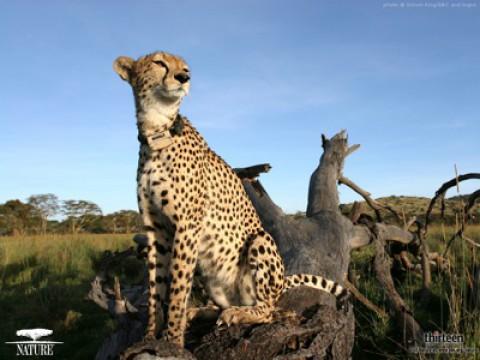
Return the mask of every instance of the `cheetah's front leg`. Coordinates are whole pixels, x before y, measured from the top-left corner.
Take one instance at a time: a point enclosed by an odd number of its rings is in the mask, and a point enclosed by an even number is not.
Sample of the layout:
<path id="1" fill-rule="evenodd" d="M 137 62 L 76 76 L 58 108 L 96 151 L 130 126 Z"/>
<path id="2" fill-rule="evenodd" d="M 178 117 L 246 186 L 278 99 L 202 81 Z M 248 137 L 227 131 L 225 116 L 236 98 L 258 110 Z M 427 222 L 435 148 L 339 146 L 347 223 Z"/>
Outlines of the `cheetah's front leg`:
<path id="1" fill-rule="evenodd" d="M 149 295 L 148 304 L 148 322 L 145 337 L 153 339 L 155 338 L 159 329 L 164 326 L 164 321 L 166 317 L 162 308 L 166 302 L 166 291 L 169 259 L 170 255 L 170 249 L 171 245 L 168 240 L 168 237 L 163 228 L 149 226 L 145 226 L 146 233 L 148 241 L 147 257 L 148 261 Z"/>
<path id="2" fill-rule="evenodd" d="M 198 248 L 198 228 L 192 224 L 178 224 L 173 245 L 173 249 L 170 264 L 170 273 L 169 304 L 168 309 L 166 337 L 167 341 L 174 343 L 181 347 L 184 347 L 184 334 L 186 327 L 186 315 L 187 301 L 191 290 L 195 267 L 197 262 Z"/>

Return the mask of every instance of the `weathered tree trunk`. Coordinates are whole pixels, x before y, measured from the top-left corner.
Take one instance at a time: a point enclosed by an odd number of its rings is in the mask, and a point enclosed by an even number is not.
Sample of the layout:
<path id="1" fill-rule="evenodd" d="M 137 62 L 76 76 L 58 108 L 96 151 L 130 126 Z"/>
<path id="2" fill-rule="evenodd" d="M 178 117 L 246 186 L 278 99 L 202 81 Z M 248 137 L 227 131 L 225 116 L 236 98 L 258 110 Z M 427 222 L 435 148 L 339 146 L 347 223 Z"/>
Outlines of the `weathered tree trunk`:
<path id="1" fill-rule="evenodd" d="M 119 329 L 107 339 L 98 353 L 96 359 L 106 359 L 119 357 L 125 359 L 164 359 L 168 358 L 189 359 L 250 359 L 348 359 L 351 354 L 354 336 L 354 320 L 352 306 L 346 311 L 337 311 L 335 301 L 331 295 L 314 289 L 298 288 L 288 291 L 280 300 L 280 307 L 287 312 L 296 312 L 296 317 L 278 315 L 278 319 L 273 324 L 233 326 L 227 329 L 216 328 L 214 315 L 194 322 L 185 336 L 189 352 L 169 346 L 161 340 L 146 342 L 136 342 L 141 339 L 146 317 L 144 305 L 146 284 L 138 289 L 123 289 L 123 298 L 117 284 L 117 291 L 106 289 L 102 284 L 104 276 L 100 275 L 92 285 L 90 298 L 119 318 Z M 407 230 L 381 223 L 370 223 L 356 224 L 359 216 L 355 216 L 355 223 L 340 213 L 337 186 L 338 181 L 349 182 L 341 176 L 345 158 L 357 149 L 358 145 L 348 147 L 345 131 L 329 139 L 322 136 L 323 153 L 319 165 L 312 175 L 310 181 L 306 218 L 295 218 L 285 214 L 272 200 L 257 179 L 260 173 L 269 171 L 270 166 L 266 164 L 236 170 L 267 231 L 273 236 L 284 260 L 287 274 L 300 273 L 320 274 L 343 284 L 346 279 L 350 258 L 350 249 L 363 246 L 377 240 L 377 270 L 386 264 L 384 242 L 390 240 L 405 244 L 413 243 L 415 236 Z M 412 324 L 408 331 L 408 339 L 417 339 L 421 334 L 421 330 L 396 292 L 388 268 L 383 267 L 388 274 L 379 277 L 380 282 L 389 286 L 386 293 L 391 302 L 391 311 Z M 380 219 L 379 209 L 381 205 L 370 199 L 368 193 L 362 192 L 369 204 L 375 206 Z M 141 235 L 135 239 L 140 245 L 146 241 Z M 347 282 L 346 287 L 355 288 Z"/>
<path id="2" fill-rule="evenodd" d="M 256 179 L 252 176 L 243 179 L 244 186 L 258 213 L 266 230 L 274 237 L 285 263 L 287 273 L 302 273 L 321 274 L 342 283 L 347 273 L 350 259 L 350 240 L 355 237 L 355 230 L 352 222 L 340 213 L 337 183 L 343 168 L 345 158 L 359 147 L 356 145 L 348 148 L 346 134 L 342 132 L 329 139 L 322 137 L 324 152 L 321 158 L 320 163 L 313 173 L 310 180 L 306 218 L 294 218 L 285 214 L 271 199 Z"/>

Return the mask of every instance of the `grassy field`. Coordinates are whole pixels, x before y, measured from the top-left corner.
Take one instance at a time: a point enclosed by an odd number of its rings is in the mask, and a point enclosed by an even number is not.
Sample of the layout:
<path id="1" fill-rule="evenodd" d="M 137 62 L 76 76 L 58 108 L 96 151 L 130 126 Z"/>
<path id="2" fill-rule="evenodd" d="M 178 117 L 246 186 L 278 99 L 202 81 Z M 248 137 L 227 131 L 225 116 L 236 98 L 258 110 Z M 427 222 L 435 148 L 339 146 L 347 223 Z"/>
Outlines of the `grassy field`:
<path id="1" fill-rule="evenodd" d="M 448 359 L 473 359 L 480 358 L 480 309 L 468 309 L 469 293 L 468 289 L 471 282 L 475 264 L 479 265 L 480 249 L 473 250 L 471 245 L 457 238 L 446 255 L 451 265 L 450 271 L 432 271 L 432 277 L 431 296 L 427 299 L 423 298 L 420 290 L 422 285 L 421 275 L 411 272 L 401 272 L 395 276 L 397 289 L 410 308 L 424 330 L 461 334 L 465 336 L 464 347 L 473 347 L 477 349 L 477 355 L 450 355 Z M 356 328 L 356 338 L 354 352 L 354 359 L 401 359 L 405 357 L 401 344 L 402 340 L 398 330 L 398 325 L 391 319 L 384 320 L 361 304 L 356 301 L 355 306 Z M 375 279 L 373 264 L 374 250 L 371 246 L 352 252 L 351 267 L 357 276 L 359 290 L 373 302 L 388 312 L 388 307 L 382 290 Z M 445 227 L 438 224 L 430 228 L 427 240 L 431 252 L 436 251 L 442 254 L 446 244 L 455 231 L 453 226 Z M 473 240 L 480 244 L 480 225 L 474 225 L 467 228 L 466 235 Z M 428 357 L 442 359 L 445 357 Z"/>
<path id="2" fill-rule="evenodd" d="M 18 341 L 15 332 L 19 329 L 40 327 L 54 330 L 53 339 L 65 343 L 55 347 L 56 359 L 92 359 L 104 338 L 115 326 L 107 313 L 85 298 L 89 288 L 89 284 L 94 275 L 94 264 L 105 250 L 125 249 L 132 244 L 132 235 L 93 235 L 83 234 L 78 236 L 68 235 L 57 235 L 22 237 L 0 237 L 0 359 L 10 359 L 15 357 L 15 349 L 13 345 L 5 345 L 4 341 Z"/>
<path id="3" fill-rule="evenodd" d="M 14 358 L 14 347 L 5 345 L 4 341 L 16 341 L 15 331 L 24 328 L 42 327 L 54 330 L 53 340 L 65 342 L 55 348 L 56 359 L 92 359 L 105 336 L 114 329 L 115 325 L 106 312 L 84 298 L 95 273 L 95 264 L 105 250 L 115 251 L 132 246 L 131 235 L 93 235 L 83 234 L 78 236 L 62 235 L 0 238 L 0 318 L 2 322 L 0 328 L 0 359 Z M 478 265 L 479 251 L 473 252 L 472 247 L 457 239 L 448 255 L 453 266 L 451 272 L 433 272 L 432 296 L 427 303 L 420 301 L 421 278 L 411 272 L 398 275 L 397 287 L 425 329 L 461 333 L 466 337 L 466 346 L 474 346 L 480 350 L 480 325 L 479 312 L 466 312 L 467 287 L 475 260 Z M 398 359 L 406 357 L 399 349 L 399 338 L 391 321 L 382 319 L 359 303 L 355 303 L 357 327 L 354 359 Z M 358 276 L 358 285 L 361 292 L 382 308 L 388 309 L 382 290 L 375 281 L 372 267 L 373 249 L 367 247 L 352 253 L 352 267 Z M 428 240 L 431 250 L 441 252 L 454 228 L 437 226 L 431 228 Z M 480 225 L 469 227 L 466 235 L 480 243 Z"/>

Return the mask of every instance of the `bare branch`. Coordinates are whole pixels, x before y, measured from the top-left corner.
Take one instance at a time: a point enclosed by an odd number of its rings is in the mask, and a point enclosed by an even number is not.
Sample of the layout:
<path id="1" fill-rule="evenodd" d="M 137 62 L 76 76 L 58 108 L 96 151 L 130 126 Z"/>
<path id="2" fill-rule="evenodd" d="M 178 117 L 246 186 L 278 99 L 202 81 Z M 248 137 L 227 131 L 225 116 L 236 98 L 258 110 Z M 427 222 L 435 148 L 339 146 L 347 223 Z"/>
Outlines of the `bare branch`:
<path id="1" fill-rule="evenodd" d="M 271 165 L 267 163 L 263 163 L 265 164 L 260 164 L 244 168 L 237 168 L 233 169 L 241 179 L 248 179 L 252 180 L 257 178 L 261 173 L 266 173 L 270 171 L 271 169 Z"/>
<path id="2" fill-rule="evenodd" d="M 361 145 L 360 144 L 356 144 L 354 145 L 353 145 L 348 149 L 345 157 L 349 156 L 350 155 L 354 152 L 358 150 L 359 149 Z"/>
<path id="3" fill-rule="evenodd" d="M 399 255 L 398 255 L 403 266 L 408 270 L 414 270 L 415 268 L 415 267 L 412 263 L 408 257 L 408 255 L 407 251 L 401 251 Z"/>
<path id="4" fill-rule="evenodd" d="M 462 235 L 462 239 L 466 240 L 467 242 L 476 247 L 480 248 L 480 244 L 476 242 L 472 239 L 463 234 Z"/>
<path id="5" fill-rule="evenodd" d="M 436 202 L 440 198 L 444 197 L 447 191 L 452 187 L 457 186 L 458 183 L 467 180 L 476 179 L 480 179 L 480 173 L 469 173 L 457 176 L 450 180 L 446 182 L 436 191 L 435 195 L 432 199 L 425 215 L 425 225 L 424 230 L 426 233 L 431 220 L 431 213 Z"/>
<path id="6" fill-rule="evenodd" d="M 414 216 L 405 224 L 404 229 L 406 231 L 408 231 L 412 225 L 416 223 L 417 222 L 417 218 L 418 217 Z"/>
<path id="7" fill-rule="evenodd" d="M 355 201 L 350 212 L 349 217 L 350 221 L 354 224 L 356 224 L 362 213 L 363 209 L 362 203 Z"/>
<path id="8" fill-rule="evenodd" d="M 388 314 L 382 309 L 381 308 L 374 304 L 367 298 L 351 283 L 347 280 L 344 281 L 344 286 L 354 295 L 356 299 L 366 306 L 368 308 L 376 313 L 379 317 L 384 318 L 384 319 L 388 317 Z"/>
<path id="9" fill-rule="evenodd" d="M 352 181 L 346 177 L 342 175 L 338 180 L 339 184 L 343 184 L 349 187 L 354 191 L 364 198 L 367 203 L 374 211 L 376 215 L 378 221 L 383 221 L 380 211 L 381 209 L 385 209 L 389 211 L 394 215 L 397 220 L 400 220 L 400 216 L 398 214 L 394 209 L 389 206 L 383 204 L 371 198 L 371 194 L 365 190 L 361 188 L 356 184 Z"/>
<path id="10" fill-rule="evenodd" d="M 364 199 L 367 203 L 375 212 L 378 221 L 382 221 L 382 217 L 379 211 L 381 207 L 376 201 L 371 198 L 371 194 L 365 190 L 361 188 L 352 181 L 346 177 L 345 176 L 341 176 L 338 181 L 339 183 L 347 186 L 364 198 Z"/>

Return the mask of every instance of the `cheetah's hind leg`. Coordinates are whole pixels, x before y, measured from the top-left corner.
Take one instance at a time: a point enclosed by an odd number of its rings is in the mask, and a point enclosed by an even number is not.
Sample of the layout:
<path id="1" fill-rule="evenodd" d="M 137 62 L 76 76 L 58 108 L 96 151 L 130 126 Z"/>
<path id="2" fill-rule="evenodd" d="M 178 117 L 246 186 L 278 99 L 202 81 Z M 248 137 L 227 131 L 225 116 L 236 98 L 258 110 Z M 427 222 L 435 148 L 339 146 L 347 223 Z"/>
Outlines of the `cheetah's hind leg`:
<path id="1" fill-rule="evenodd" d="M 246 263 L 244 266 L 248 266 L 250 273 L 246 276 L 251 276 L 255 288 L 250 290 L 255 299 L 255 305 L 251 306 L 236 306 L 225 309 L 220 316 L 217 322 L 218 325 L 249 324 L 269 323 L 273 321 L 276 308 L 276 303 L 281 294 L 284 280 L 283 273 L 284 270 L 282 261 L 276 250 L 275 244 L 271 236 L 267 233 L 260 231 L 251 241 L 248 248 Z"/>

